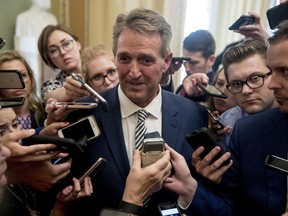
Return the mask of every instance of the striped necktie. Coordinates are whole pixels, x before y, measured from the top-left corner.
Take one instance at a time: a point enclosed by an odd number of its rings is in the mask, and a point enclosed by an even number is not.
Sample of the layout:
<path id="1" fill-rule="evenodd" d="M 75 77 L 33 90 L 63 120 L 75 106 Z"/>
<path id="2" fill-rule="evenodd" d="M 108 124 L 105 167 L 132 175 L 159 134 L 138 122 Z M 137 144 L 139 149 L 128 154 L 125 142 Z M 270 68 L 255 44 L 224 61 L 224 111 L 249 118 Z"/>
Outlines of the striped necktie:
<path id="1" fill-rule="evenodd" d="M 148 112 L 146 111 L 147 110 L 141 109 L 137 111 L 138 119 L 135 132 L 135 148 L 137 149 L 141 149 L 142 147 L 143 142 L 144 138 L 144 134 L 146 134 L 147 130 L 145 123 L 145 120 L 148 115 Z"/>

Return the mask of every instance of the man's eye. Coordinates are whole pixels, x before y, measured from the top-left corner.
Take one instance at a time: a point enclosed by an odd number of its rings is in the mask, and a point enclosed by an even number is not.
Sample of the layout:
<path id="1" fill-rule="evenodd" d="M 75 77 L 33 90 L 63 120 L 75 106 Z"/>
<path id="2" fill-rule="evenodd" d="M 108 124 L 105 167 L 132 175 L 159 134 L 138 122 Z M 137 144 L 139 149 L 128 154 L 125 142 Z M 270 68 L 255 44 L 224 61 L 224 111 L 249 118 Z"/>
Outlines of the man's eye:
<path id="1" fill-rule="evenodd" d="M 145 65 L 152 65 L 153 63 L 153 61 L 149 58 L 144 58 L 139 60 L 141 61 L 140 62 Z"/>
<path id="2" fill-rule="evenodd" d="M 127 63 L 129 60 L 129 58 L 125 56 L 120 56 L 118 59 L 119 62 L 123 63 Z"/>
<path id="3" fill-rule="evenodd" d="M 259 81 L 260 77 L 258 76 L 253 76 L 249 78 L 249 81 L 254 82 L 255 82 Z"/>
<path id="4" fill-rule="evenodd" d="M 108 70 L 107 73 L 108 74 L 112 75 L 116 73 L 118 71 L 115 69 L 110 69 L 112 70 Z"/>
<path id="5" fill-rule="evenodd" d="M 2 138 L 5 134 L 5 130 L 0 130 L 0 135 Z"/>
<path id="6" fill-rule="evenodd" d="M 284 76 L 288 76 L 288 69 L 283 69 L 282 72 Z"/>

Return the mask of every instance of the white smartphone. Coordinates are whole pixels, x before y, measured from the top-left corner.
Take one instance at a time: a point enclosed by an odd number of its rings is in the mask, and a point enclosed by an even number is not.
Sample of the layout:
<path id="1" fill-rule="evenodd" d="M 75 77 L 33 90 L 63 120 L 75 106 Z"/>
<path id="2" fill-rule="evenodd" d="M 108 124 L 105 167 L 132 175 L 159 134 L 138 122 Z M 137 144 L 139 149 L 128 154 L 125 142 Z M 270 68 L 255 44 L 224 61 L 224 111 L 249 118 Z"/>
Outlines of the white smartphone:
<path id="1" fill-rule="evenodd" d="M 181 216 L 181 213 L 176 203 L 172 202 L 168 202 L 170 203 L 162 203 L 158 205 L 158 208 L 161 214 L 161 216 Z"/>
<path id="2" fill-rule="evenodd" d="M 281 171 L 286 173 L 287 175 L 288 173 L 288 160 L 285 159 L 274 155 L 267 155 L 266 159 L 265 160 L 265 165 Z"/>
<path id="3" fill-rule="evenodd" d="M 74 101 L 70 102 L 56 102 L 55 107 L 58 108 L 63 107 L 61 106 L 66 106 L 67 108 L 84 109 L 89 109 L 97 107 L 98 104 L 95 102 L 96 103 L 86 102 L 79 102 Z"/>
<path id="4" fill-rule="evenodd" d="M 84 178 L 88 176 L 90 176 L 91 179 L 101 170 L 106 162 L 106 159 L 105 159 L 101 157 L 84 173 L 79 179 L 80 185 L 82 185 L 84 181 Z"/>
<path id="5" fill-rule="evenodd" d="M 87 141 L 94 139 L 99 136 L 101 132 L 95 119 L 94 116 L 90 115 L 88 116 L 83 118 L 59 130 L 58 131 L 58 136 L 60 137 L 71 138 L 76 141 L 80 140 L 85 134 L 87 137 Z"/>

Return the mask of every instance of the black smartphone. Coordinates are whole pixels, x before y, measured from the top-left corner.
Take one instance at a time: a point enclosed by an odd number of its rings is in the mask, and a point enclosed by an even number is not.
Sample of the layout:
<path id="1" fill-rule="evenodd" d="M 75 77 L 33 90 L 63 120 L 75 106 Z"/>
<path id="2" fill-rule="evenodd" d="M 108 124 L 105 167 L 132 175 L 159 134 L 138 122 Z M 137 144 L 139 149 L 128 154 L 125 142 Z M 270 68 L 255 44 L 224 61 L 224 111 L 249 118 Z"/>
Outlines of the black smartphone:
<path id="1" fill-rule="evenodd" d="M 19 71 L 15 70 L 0 70 L 0 89 L 21 89 L 25 88 L 25 83 L 23 79 L 22 75 Z"/>
<path id="2" fill-rule="evenodd" d="M 191 61 L 191 58 L 187 57 L 174 57 L 173 56 L 172 61 L 184 62 L 188 62 Z"/>
<path id="3" fill-rule="evenodd" d="M 220 127 L 220 129 L 224 129 L 225 127 L 225 125 L 220 121 L 219 117 L 217 117 L 212 113 L 214 112 L 211 112 L 207 107 L 206 109 L 207 111 L 210 116 Z"/>
<path id="4" fill-rule="evenodd" d="M 48 136 L 36 135 L 32 135 L 32 136 L 22 140 L 22 145 L 26 145 L 27 146 L 37 144 L 47 144 L 47 143 L 51 144 L 55 144 L 57 146 L 57 150 L 59 150 L 62 152 L 67 152 L 73 154 L 82 154 L 84 151 L 81 146 L 76 143 L 76 141 L 70 138 L 61 138 L 57 136 Z"/>
<path id="5" fill-rule="evenodd" d="M 162 216 L 181 216 L 181 212 L 176 203 L 174 202 L 167 202 L 169 203 L 164 203 L 158 204 L 158 209 L 161 215 Z"/>
<path id="6" fill-rule="evenodd" d="M 281 171 L 286 173 L 287 175 L 288 173 L 288 160 L 274 155 L 267 155 L 265 161 L 265 165 Z"/>
<path id="7" fill-rule="evenodd" d="M 93 164 L 92 165 L 79 179 L 80 185 L 82 185 L 84 181 L 84 178 L 88 176 L 92 179 L 91 180 L 95 177 L 97 173 L 99 173 L 100 169 L 101 171 L 102 169 L 106 163 L 107 162 L 107 160 L 101 157 Z"/>
<path id="8" fill-rule="evenodd" d="M 196 85 L 200 88 L 208 95 L 213 97 L 217 97 L 226 99 L 227 97 L 227 95 L 226 95 L 220 90 L 216 87 L 212 85 L 209 84 L 205 85 L 201 83 L 196 83 Z"/>
<path id="9" fill-rule="evenodd" d="M 0 107 L 2 108 L 13 107 L 22 106 L 24 104 L 25 98 L 23 97 L 18 97 L 16 98 L 0 98 Z"/>
<path id="10" fill-rule="evenodd" d="M 280 4 L 267 10 L 266 14 L 270 28 L 271 28 L 271 30 L 275 29 L 281 22 L 288 19 L 288 2 L 284 2 L 286 3 Z"/>
<path id="11" fill-rule="evenodd" d="M 204 148 L 204 150 L 200 156 L 201 159 L 205 157 L 214 147 L 218 146 L 222 149 L 221 150 L 211 161 L 209 165 L 213 164 L 213 163 L 221 157 L 225 152 L 222 148 L 217 142 L 209 130 L 205 127 L 204 127 L 197 130 L 195 130 L 187 134 L 186 135 L 186 139 L 187 141 L 193 149 L 194 151 L 201 146 L 205 147 Z M 227 165 L 230 163 L 230 159 L 224 161 L 221 166 Z"/>
<path id="12" fill-rule="evenodd" d="M 255 17 L 248 15 L 249 16 L 245 15 L 243 15 L 239 17 L 229 28 L 229 30 L 239 30 L 240 27 L 244 25 L 246 25 L 253 24 L 255 21 Z"/>

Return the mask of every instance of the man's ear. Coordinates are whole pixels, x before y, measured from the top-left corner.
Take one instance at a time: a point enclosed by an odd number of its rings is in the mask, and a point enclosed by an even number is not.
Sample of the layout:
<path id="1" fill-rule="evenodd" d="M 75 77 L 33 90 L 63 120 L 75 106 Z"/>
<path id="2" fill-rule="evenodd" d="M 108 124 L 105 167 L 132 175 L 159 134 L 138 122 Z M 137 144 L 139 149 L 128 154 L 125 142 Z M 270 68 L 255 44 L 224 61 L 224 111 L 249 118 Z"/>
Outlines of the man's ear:
<path id="1" fill-rule="evenodd" d="M 207 60 L 209 65 L 212 66 L 214 63 L 216 59 L 215 55 L 211 55 L 208 59 L 209 60 Z"/>
<path id="2" fill-rule="evenodd" d="M 171 53 L 167 55 L 164 60 L 163 69 L 164 72 L 168 69 L 172 60 L 173 56 L 173 54 Z"/>

